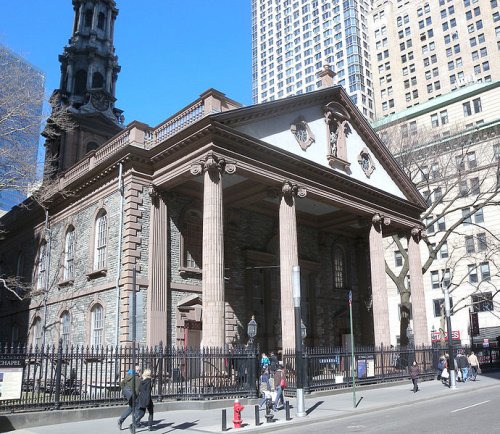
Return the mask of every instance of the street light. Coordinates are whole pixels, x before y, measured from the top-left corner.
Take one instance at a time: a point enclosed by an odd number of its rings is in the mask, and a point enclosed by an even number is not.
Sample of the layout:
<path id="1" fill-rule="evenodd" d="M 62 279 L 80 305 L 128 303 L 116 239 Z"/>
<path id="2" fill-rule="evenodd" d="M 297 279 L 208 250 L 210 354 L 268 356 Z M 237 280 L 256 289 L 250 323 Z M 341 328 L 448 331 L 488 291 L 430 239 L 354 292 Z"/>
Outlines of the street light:
<path id="1" fill-rule="evenodd" d="M 301 331 L 302 345 L 304 345 L 305 338 L 307 337 L 307 329 L 302 319 L 301 320 Z"/>
<path id="2" fill-rule="evenodd" d="M 450 300 L 449 295 L 448 286 L 442 283 L 442 287 L 444 292 L 445 302 L 445 312 L 447 324 L 448 338 L 449 367 L 448 365 L 449 375 L 450 389 L 456 389 L 455 374 L 455 367 L 453 350 L 452 337 L 451 315 L 450 308 Z"/>
<path id="3" fill-rule="evenodd" d="M 305 326 L 302 322 L 301 317 L 301 308 L 300 299 L 301 295 L 300 280 L 300 266 L 293 266 L 292 271 L 292 292 L 294 308 L 295 332 L 295 353 L 296 375 L 296 379 L 297 417 L 303 417 L 307 415 L 305 411 L 305 405 L 303 385 L 303 371 L 302 348 L 302 343 L 301 339 L 305 338 L 306 331 Z"/>
<path id="4" fill-rule="evenodd" d="M 252 345 L 255 337 L 257 334 L 257 324 L 253 315 L 247 326 L 247 334 L 249 338 L 249 344 Z"/>

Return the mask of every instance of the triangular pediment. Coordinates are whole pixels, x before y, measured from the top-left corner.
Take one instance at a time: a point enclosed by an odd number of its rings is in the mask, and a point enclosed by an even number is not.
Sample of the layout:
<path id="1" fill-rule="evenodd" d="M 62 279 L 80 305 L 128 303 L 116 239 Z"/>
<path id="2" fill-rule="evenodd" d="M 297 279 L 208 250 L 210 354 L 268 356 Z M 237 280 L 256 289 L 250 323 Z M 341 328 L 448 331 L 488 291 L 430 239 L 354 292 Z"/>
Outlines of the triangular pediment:
<path id="1" fill-rule="evenodd" d="M 238 132 L 321 166 L 331 171 L 343 174 L 372 188 L 376 188 L 403 199 L 425 206 L 422 197 L 398 165 L 390 153 L 341 87 L 337 86 L 315 92 L 235 110 L 215 116 L 216 120 Z"/>

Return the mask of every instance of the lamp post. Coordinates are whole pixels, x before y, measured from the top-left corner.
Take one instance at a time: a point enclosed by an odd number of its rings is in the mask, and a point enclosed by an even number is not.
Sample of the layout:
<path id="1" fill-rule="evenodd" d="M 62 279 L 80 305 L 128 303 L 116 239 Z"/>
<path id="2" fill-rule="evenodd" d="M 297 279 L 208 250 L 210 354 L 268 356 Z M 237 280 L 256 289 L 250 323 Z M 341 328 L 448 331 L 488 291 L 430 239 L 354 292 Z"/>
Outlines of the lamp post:
<path id="1" fill-rule="evenodd" d="M 305 341 L 306 336 L 307 338 L 307 329 L 302 319 L 301 320 L 301 334 L 302 346 L 303 348 Z"/>
<path id="2" fill-rule="evenodd" d="M 247 326 L 247 334 L 249 338 L 247 356 L 245 357 L 251 357 L 247 360 L 248 366 L 247 364 L 248 379 L 250 386 L 251 384 L 252 396 L 250 397 L 257 397 L 257 381 L 258 359 L 258 355 L 256 351 L 254 353 L 254 339 L 257 334 L 257 323 L 253 314 Z"/>
<path id="3" fill-rule="evenodd" d="M 445 300 L 445 312 L 447 325 L 448 341 L 449 367 L 448 365 L 449 373 L 450 389 L 456 389 L 455 372 L 455 367 L 453 350 L 452 337 L 451 315 L 450 310 L 450 300 L 449 296 L 448 285 L 442 284 Z"/>
<path id="4" fill-rule="evenodd" d="M 300 284 L 300 266 L 293 266 L 292 271 L 292 289 L 294 309 L 295 331 L 295 353 L 296 375 L 296 390 L 297 408 L 296 417 L 306 417 L 303 385 L 303 371 L 302 348 L 302 330 L 304 330 L 304 339 L 305 337 L 305 324 L 303 328 L 302 327 L 300 297 L 301 297 Z"/>
<path id="5" fill-rule="evenodd" d="M 248 324 L 247 327 L 247 334 L 249 338 L 249 342 L 248 343 L 251 349 L 253 347 L 254 339 L 257 334 L 257 324 L 255 320 L 255 317 L 252 315 L 251 319 Z"/>

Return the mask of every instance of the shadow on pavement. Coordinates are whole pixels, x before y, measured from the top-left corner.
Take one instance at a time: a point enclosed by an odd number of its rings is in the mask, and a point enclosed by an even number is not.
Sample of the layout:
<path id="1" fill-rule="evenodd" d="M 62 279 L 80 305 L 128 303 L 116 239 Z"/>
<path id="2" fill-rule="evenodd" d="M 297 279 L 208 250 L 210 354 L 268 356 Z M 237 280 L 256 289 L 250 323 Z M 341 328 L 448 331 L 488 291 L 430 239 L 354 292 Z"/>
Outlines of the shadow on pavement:
<path id="1" fill-rule="evenodd" d="M 309 415 L 311 413 L 322 404 L 325 402 L 323 401 L 318 401 L 312 406 L 306 410 L 306 414 Z"/>

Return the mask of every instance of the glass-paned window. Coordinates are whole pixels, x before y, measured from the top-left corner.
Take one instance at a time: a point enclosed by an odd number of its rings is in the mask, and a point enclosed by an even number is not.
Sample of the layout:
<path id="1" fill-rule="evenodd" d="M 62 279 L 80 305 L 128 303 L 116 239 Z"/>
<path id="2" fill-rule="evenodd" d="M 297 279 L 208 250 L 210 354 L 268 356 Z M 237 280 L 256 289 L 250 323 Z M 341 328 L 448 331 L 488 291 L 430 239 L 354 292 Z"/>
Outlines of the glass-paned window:
<path id="1" fill-rule="evenodd" d="M 472 223 L 470 212 L 470 208 L 464 208 L 460 211 L 462 211 L 463 224 L 464 226 L 469 225 Z"/>
<path id="2" fill-rule="evenodd" d="M 444 298 L 439 298 L 441 299 L 434 299 L 433 301 L 434 313 L 434 317 L 441 317 L 441 312 L 445 313 L 445 302 Z M 453 304 L 452 297 L 450 297 L 450 309 L 454 308 L 453 307 Z"/>
<path id="3" fill-rule="evenodd" d="M 477 267 L 475 264 L 469 264 L 468 267 L 468 279 L 469 283 L 476 283 L 478 282 Z"/>
<path id="4" fill-rule="evenodd" d="M 62 343 L 64 347 L 68 346 L 71 344 L 70 339 L 70 326 L 71 322 L 70 319 L 70 315 L 68 311 L 64 311 L 61 316 L 60 318 L 60 322 L 61 332 L 60 336 L 62 340 Z"/>
<path id="5" fill-rule="evenodd" d="M 442 259 L 448 258 L 449 255 L 448 250 L 448 246 L 446 241 L 441 247 L 439 251 L 440 257 Z"/>
<path id="6" fill-rule="evenodd" d="M 440 287 L 439 271 L 431 271 L 431 279 L 432 289 L 439 289 Z"/>
<path id="7" fill-rule="evenodd" d="M 485 312 L 494 310 L 493 304 L 492 293 L 490 292 L 486 292 L 479 294 L 472 294 L 471 299 L 472 303 L 474 312 Z"/>
<path id="8" fill-rule="evenodd" d="M 395 251 L 394 254 L 395 262 L 395 266 L 397 266 L 398 267 L 403 265 L 403 257 L 400 251 Z"/>
<path id="9" fill-rule="evenodd" d="M 42 321 L 40 317 L 36 317 L 33 322 L 32 328 L 33 340 L 33 345 L 36 346 L 40 347 L 42 345 L 43 335 L 43 328 Z"/>
<path id="10" fill-rule="evenodd" d="M 480 194 L 480 185 L 479 178 L 475 177 L 477 178 L 472 178 L 470 181 L 470 192 L 472 195 L 476 195 Z"/>
<path id="11" fill-rule="evenodd" d="M 490 273 L 490 269 L 489 262 L 482 262 L 480 265 L 481 279 L 484 281 L 489 281 L 490 279 L 491 274 Z"/>
<path id="12" fill-rule="evenodd" d="M 474 239 L 472 235 L 467 235 L 469 236 L 465 236 L 465 243 L 466 253 L 471 253 L 475 252 Z"/>
<path id="13" fill-rule="evenodd" d="M 346 270 L 345 255 L 343 249 L 339 247 L 334 247 L 334 282 L 335 288 L 345 288 L 345 280 Z"/>
<path id="14" fill-rule="evenodd" d="M 479 252 L 487 250 L 488 244 L 487 246 L 487 242 L 486 233 L 479 233 L 476 235 L 477 243 L 477 249 Z"/>
<path id="15" fill-rule="evenodd" d="M 38 260 L 37 284 L 37 288 L 40 289 L 44 288 L 46 283 L 46 267 L 47 245 L 44 241 L 40 247 L 39 251 Z"/>
<path id="16" fill-rule="evenodd" d="M 103 344 L 104 330 L 104 324 L 103 307 L 99 304 L 95 304 L 91 311 L 91 345 L 95 346 L 99 346 Z"/>
<path id="17" fill-rule="evenodd" d="M 65 281 L 74 279 L 74 249 L 75 233 L 74 228 L 70 227 L 66 233 L 65 242 L 64 265 L 64 273 L 63 278 Z"/>
<path id="18" fill-rule="evenodd" d="M 106 266 L 106 261 L 107 239 L 107 215 L 104 211 L 99 214 L 96 220 L 95 229 L 95 241 L 94 264 L 94 270 L 103 270 Z"/>
<path id="19" fill-rule="evenodd" d="M 438 231 L 445 231 L 446 229 L 445 217 L 443 216 L 437 220 Z"/>
<path id="20" fill-rule="evenodd" d="M 483 223 L 484 223 L 484 219 L 483 208 L 479 209 L 474 213 L 474 221 L 476 224 Z"/>
<path id="21" fill-rule="evenodd" d="M 460 180 L 459 183 L 459 192 L 461 197 L 467 197 L 469 192 L 467 180 Z"/>

